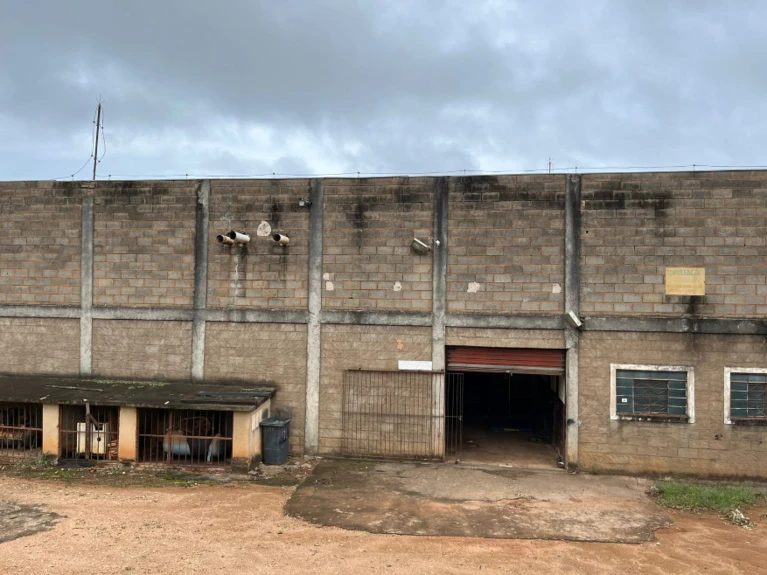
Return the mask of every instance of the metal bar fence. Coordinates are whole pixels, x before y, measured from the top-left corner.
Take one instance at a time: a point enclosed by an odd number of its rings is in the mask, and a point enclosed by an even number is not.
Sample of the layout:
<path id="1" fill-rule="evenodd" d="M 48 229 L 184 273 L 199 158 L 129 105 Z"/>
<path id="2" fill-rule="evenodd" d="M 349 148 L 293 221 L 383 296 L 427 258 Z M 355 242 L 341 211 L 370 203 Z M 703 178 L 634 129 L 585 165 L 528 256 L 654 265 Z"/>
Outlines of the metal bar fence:
<path id="1" fill-rule="evenodd" d="M 0 406 L 0 461 L 20 459 L 42 451 L 42 405 L 36 404 L 14 403 L 2 402 Z"/>
<path id="2" fill-rule="evenodd" d="M 60 405 L 59 410 L 59 455 L 62 459 L 81 460 L 114 461 L 118 460 L 119 416 L 119 408 L 107 406 L 75 405 Z"/>
<path id="3" fill-rule="evenodd" d="M 145 463 L 162 463 L 172 465 L 215 466 L 227 465 L 231 463 L 233 430 L 233 416 L 231 412 L 207 410 L 168 410 L 147 408 L 138 410 L 138 461 Z"/>
<path id="4" fill-rule="evenodd" d="M 418 371 L 360 371 L 344 372 L 342 394 L 342 454 L 349 456 L 408 459 L 433 459 L 443 457 L 443 447 L 433 440 L 444 422 L 443 394 L 435 394 L 434 372 Z"/>
<path id="5" fill-rule="evenodd" d="M 447 373 L 445 396 L 446 396 L 445 434 L 445 452 L 446 458 L 452 458 L 459 460 L 462 452 L 463 438 L 463 419 L 464 377 L 464 373 Z"/>

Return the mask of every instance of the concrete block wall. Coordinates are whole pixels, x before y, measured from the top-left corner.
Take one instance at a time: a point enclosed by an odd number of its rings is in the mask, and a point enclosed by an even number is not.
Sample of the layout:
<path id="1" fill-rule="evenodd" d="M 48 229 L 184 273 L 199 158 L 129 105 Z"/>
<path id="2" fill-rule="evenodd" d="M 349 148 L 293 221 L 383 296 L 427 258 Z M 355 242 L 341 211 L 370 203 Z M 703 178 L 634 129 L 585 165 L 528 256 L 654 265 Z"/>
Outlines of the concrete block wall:
<path id="1" fill-rule="evenodd" d="M 105 320 L 93 320 L 93 375 L 117 378 L 156 379 L 188 379 L 191 367 L 191 322 L 173 321 Z"/>
<path id="2" fill-rule="evenodd" d="M 446 322 L 446 345 L 568 348 L 568 366 L 580 365 L 580 442 L 583 468 L 723 473 L 727 465 L 739 474 L 761 473 L 760 428 L 719 428 L 703 419 L 707 409 L 721 421 L 719 385 L 724 360 L 764 368 L 763 335 L 706 335 L 689 348 L 688 335 L 669 333 L 682 324 L 651 323 L 657 333 L 598 332 L 657 316 L 701 320 L 694 325 L 734 333 L 762 333 L 767 303 L 766 172 L 730 172 L 584 175 L 580 180 L 580 315 L 586 320 L 579 347 L 566 342 L 559 316 L 564 312 L 565 195 L 568 177 L 557 175 L 433 178 L 323 179 L 322 310 L 308 313 L 310 208 L 300 208 L 297 201 L 317 192 L 317 183 L 308 180 L 55 183 L 0 183 L 0 357 L 7 373 L 75 374 L 86 364 L 94 374 L 112 377 L 190 379 L 194 364 L 206 380 L 268 381 L 278 388 L 274 406 L 293 411 L 292 451 L 301 453 L 304 443 L 307 378 L 316 381 L 307 369 L 307 346 L 319 358 L 319 452 L 337 454 L 341 445 L 341 388 L 345 369 L 397 369 L 398 359 L 431 360 L 442 322 Z M 625 422 L 614 428 L 609 419 L 609 363 L 701 364 L 718 380 L 699 379 L 698 421 L 689 427 Z M 434 255 L 418 256 L 409 249 L 414 236 L 429 240 L 434 233 L 435 195 L 448 181 L 447 291 L 432 297 Z M 701 298 L 666 297 L 662 292 L 665 266 L 706 266 L 707 294 Z M 89 306 L 87 284 L 80 288 L 82 205 L 94 202 L 94 273 L 93 310 Z M 215 235 L 233 228 L 252 233 L 247 255 L 216 244 Z M 280 248 L 255 232 L 262 221 L 292 237 L 288 249 Z M 204 263 L 207 253 L 207 281 L 197 286 L 198 308 L 194 310 L 195 265 Z M 307 320 L 321 334 L 319 349 L 308 338 Z M 201 236 L 209 241 L 195 263 L 195 245 Z M 338 311 L 395 312 L 388 315 L 324 313 Z M 197 193 L 207 184 L 211 190 L 206 204 Z M 247 313 L 213 315 L 210 310 L 234 310 Z M 33 240 L 23 236 L 24 225 L 36 231 Z M 435 332 L 428 323 L 428 312 L 434 312 Z M 232 339 L 245 341 L 245 347 L 227 345 Z M 447 317 L 441 315 L 442 296 L 446 299 Z"/>
<path id="3" fill-rule="evenodd" d="M 293 453 L 303 453 L 304 444 L 305 415 L 307 328 L 302 324 L 257 324 L 212 322 L 206 327 L 205 379 L 213 381 L 220 380 L 239 381 L 276 387 L 277 391 L 271 405 L 273 412 L 281 412 L 289 414 L 291 418 L 290 448 Z"/>
<path id="4" fill-rule="evenodd" d="M 432 254 L 420 255 L 412 252 L 410 247 L 414 236 L 429 242 L 433 234 L 433 212 L 434 180 L 430 178 L 403 178 L 350 179 L 332 179 L 324 181 L 325 209 L 323 244 L 323 308 L 332 309 L 419 311 L 431 311 L 432 269 Z"/>
<path id="5" fill-rule="evenodd" d="M 447 308 L 449 312 L 524 313 L 562 313 L 564 297 L 564 212 L 565 176 L 538 176 L 459 177 L 451 180 L 449 204 L 449 231 L 447 291 Z"/>
<path id="6" fill-rule="evenodd" d="M 582 227 L 581 312 L 587 315 L 619 314 L 665 316 L 695 315 L 707 317 L 764 317 L 767 312 L 767 240 L 763 231 L 767 228 L 767 172 L 702 172 L 584 175 L 582 181 L 583 221 Z M 666 266 L 706 267 L 706 296 L 696 297 L 664 296 L 664 275 Z"/>
<path id="7" fill-rule="evenodd" d="M 80 305 L 80 231 L 82 191 L 79 182 L 67 183 L 37 182 L 10 182 L 0 184 L 0 304 L 43 305 Z"/>
<path id="8" fill-rule="evenodd" d="M 323 325 L 320 391 L 320 428 L 319 445 L 321 453 L 336 454 L 341 451 L 343 426 L 342 411 L 343 373 L 347 370 L 398 370 L 398 360 L 410 360 L 427 361 L 431 360 L 431 328 L 388 326 L 331 325 Z"/>
<path id="9" fill-rule="evenodd" d="M 80 321 L 75 319 L 17 318 L 0 318 L 0 373 L 31 374 L 47 373 L 65 375 L 77 375 L 79 371 L 79 343 Z"/>
<path id="10" fill-rule="evenodd" d="M 94 193 L 94 305 L 142 307 L 189 307 L 193 304 L 194 280 L 195 190 L 198 183 L 193 181 L 164 182 L 120 182 L 99 184 Z"/>
<path id="11" fill-rule="evenodd" d="M 468 346 L 491 347 L 520 348 L 558 349 L 565 349 L 564 333 L 560 330 L 533 330 L 486 328 L 461 328 L 449 327 L 446 331 L 446 346 Z"/>
<path id="12" fill-rule="evenodd" d="M 211 182 L 210 213 L 210 231 L 208 265 L 208 308 L 306 308 L 308 297 L 308 279 L 307 274 L 309 238 L 308 234 L 309 208 L 299 206 L 299 200 L 309 198 L 309 180 L 229 180 Z M 245 247 L 235 246 L 229 247 L 217 243 L 215 236 L 233 230 L 250 234 L 252 240 Z M 275 231 L 289 236 L 290 244 L 283 248 L 270 238 Z M 270 233 L 266 236 L 258 236 L 257 231 L 262 222 L 266 222 Z"/>
<path id="13" fill-rule="evenodd" d="M 762 478 L 767 474 L 767 432 L 764 427 L 724 425 L 724 367 L 767 367 L 767 338 L 763 336 L 604 332 L 588 332 L 581 335 L 579 416 L 581 420 L 579 449 L 580 467 L 586 471 L 615 471 L 635 473 L 664 473 L 736 476 Z M 693 366 L 694 371 L 695 423 L 665 423 L 609 420 L 610 363 L 628 364 Z"/>

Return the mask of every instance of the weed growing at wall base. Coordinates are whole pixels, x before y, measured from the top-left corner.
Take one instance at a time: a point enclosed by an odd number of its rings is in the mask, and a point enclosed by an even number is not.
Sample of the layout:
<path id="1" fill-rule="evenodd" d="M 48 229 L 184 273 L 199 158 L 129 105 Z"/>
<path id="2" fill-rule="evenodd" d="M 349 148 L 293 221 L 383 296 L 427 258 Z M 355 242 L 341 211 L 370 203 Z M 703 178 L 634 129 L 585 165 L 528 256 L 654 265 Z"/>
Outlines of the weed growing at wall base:
<path id="1" fill-rule="evenodd" d="M 751 488 L 744 486 L 738 486 L 723 484 L 708 484 L 685 481 L 672 480 L 658 483 L 652 491 L 657 494 L 657 502 L 662 505 L 676 509 L 700 511 L 711 511 L 726 512 L 738 508 L 746 507 L 755 503 L 757 496 Z"/>

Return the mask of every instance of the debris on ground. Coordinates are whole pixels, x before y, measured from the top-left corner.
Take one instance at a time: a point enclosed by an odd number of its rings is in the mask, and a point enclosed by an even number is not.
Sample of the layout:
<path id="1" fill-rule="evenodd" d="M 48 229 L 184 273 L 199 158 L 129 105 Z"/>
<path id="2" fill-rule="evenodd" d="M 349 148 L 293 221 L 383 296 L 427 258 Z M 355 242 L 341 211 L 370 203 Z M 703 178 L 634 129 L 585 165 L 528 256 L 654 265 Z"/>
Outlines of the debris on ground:
<path id="1" fill-rule="evenodd" d="M 732 524 L 740 526 L 746 529 L 753 529 L 755 525 L 743 512 L 736 508 L 728 512 L 726 515 L 727 518 Z"/>
<path id="2" fill-rule="evenodd" d="M 259 484 L 275 486 L 294 486 L 300 484 L 307 476 L 311 475 L 314 468 L 318 463 L 320 458 L 316 457 L 307 456 L 299 458 L 290 458 L 287 463 L 280 465 L 268 465 L 261 463 L 256 467 L 248 472 L 251 479 Z"/>
<path id="3" fill-rule="evenodd" d="M 285 465 L 265 465 L 261 463 L 247 473 L 243 473 L 225 469 L 207 469 L 201 466 L 192 468 L 147 466 L 123 464 L 80 465 L 70 462 L 59 466 L 55 460 L 41 464 L 31 462 L 24 464 L 0 465 L 0 475 L 27 479 L 56 480 L 70 484 L 74 482 L 97 484 L 108 484 L 118 486 L 158 486 L 169 485 L 185 487 L 194 487 L 204 484 L 222 484 L 242 482 L 253 482 L 258 484 L 276 486 L 295 486 L 302 482 L 313 470 L 321 458 L 317 457 L 297 457 L 289 459 Z"/>

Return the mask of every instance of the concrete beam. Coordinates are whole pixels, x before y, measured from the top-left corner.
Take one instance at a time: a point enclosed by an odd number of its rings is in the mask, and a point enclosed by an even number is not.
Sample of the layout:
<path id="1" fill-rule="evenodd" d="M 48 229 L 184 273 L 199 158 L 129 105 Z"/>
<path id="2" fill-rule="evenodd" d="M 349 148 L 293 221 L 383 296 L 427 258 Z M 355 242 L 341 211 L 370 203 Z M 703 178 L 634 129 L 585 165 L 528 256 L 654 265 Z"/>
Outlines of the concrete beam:
<path id="1" fill-rule="evenodd" d="M 767 321 L 762 320 L 734 319 L 658 318 L 626 317 L 590 317 L 582 318 L 583 324 L 581 331 L 614 331 L 637 332 L 686 333 L 713 334 L 749 335 L 767 335 Z"/>
<path id="2" fill-rule="evenodd" d="M 514 329 L 563 330 L 566 323 L 561 315 L 503 315 L 481 314 L 447 314 L 445 321 L 447 327 Z"/>
<path id="3" fill-rule="evenodd" d="M 436 371 L 443 371 L 446 365 L 445 356 L 446 327 L 447 269 L 448 238 L 449 182 L 449 177 L 440 177 L 435 179 L 433 207 L 434 216 L 433 225 L 433 244 L 432 248 L 433 260 L 432 319 L 432 369 Z"/>
<path id="4" fill-rule="evenodd" d="M 194 310 L 181 308 L 148 308 L 112 307 L 94 307 L 91 313 L 93 319 L 108 320 L 133 320 L 156 321 L 192 321 L 194 318 Z"/>
<path id="5" fill-rule="evenodd" d="M 593 317 L 581 317 L 583 324 L 579 331 L 605 331 L 718 334 L 731 335 L 767 335 L 767 321 L 755 319 L 717 318 L 661 318 L 634 316 L 615 316 Z M 189 308 L 165 308 L 97 307 L 91 307 L 91 318 L 105 320 L 178 321 L 193 321 L 197 315 L 207 322 L 307 324 L 309 313 L 305 310 L 257 309 L 223 309 L 195 311 Z M 490 329 L 520 329 L 563 330 L 566 323 L 562 316 L 542 315 L 498 315 L 477 313 L 445 314 L 445 326 Z M 432 314 L 427 312 L 380 312 L 333 310 L 326 310 L 321 313 L 320 322 L 326 324 L 428 326 L 432 325 Z M 18 305 L 0 305 L 0 317 L 17 318 L 75 319 L 81 318 L 81 308 L 72 306 Z"/>
<path id="6" fill-rule="evenodd" d="M 49 318 L 78 319 L 82 316 L 80 307 L 68 306 L 53 306 L 31 305 L 2 305 L 0 308 L 0 317 L 25 318 Z"/>
<path id="7" fill-rule="evenodd" d="M 80 376 L 91 376 L 92 350 L 92 317 L 93 295 L 93 246 L 94 224 L 94 204 L 92 196 L 87 196 L 82 199 L 81 232 L 81 296 L 80 329 Z"/>
<path id="8" fill-rule="evenodd" d="M 206 310 L 204 317 L 207 322 L 256 323 L 277 323 L 304 324 L 308 323 L 309 318 L 309 314 L 306 310 L 254 309 L 219 309 L 215 310 Z"/>
<path id="9" fill-rule="evenodd" d="M 568 175 L 566 185 L 565 212 L 565 290 L 564 299 L 565 313 L 573 312 L 577 317 L 580 312 L 580 253 L 581 231 L 581 177 L 577 175 Z M 578 465 L 578 443 L 580 419 L 578 402 L 579 398 L 579 330 L 568 323 L 565 327 L 566 364 L 566 433 L 565 462 L 568 470 L 576 470 Z"/>
<path id="10" fill-rule="evenodd" d="M 332 310 L 334 311 L 322 311 L 321 316 L 321 324 L 377 325 L 410 326 L 418 326 L 427 327 L 432 325 L 432 314 L 428 312 L 391 312 Z"/>
<path id="11" fill-rule="evenodd" d="M 211 187 L 211 180 L 202 180 L 197 189 L 196 214 L 195 247 L 194 313 L 192 336 L 192 354 L 191 379 L 199 381 L 204 378 L 204 362 L 206 321 L 202 313 L 207 307 L 207 278 L 209 231 L 209 203 Z"/>
<path id="12" fill-rule="evenodd" d="M 318 178 L 311 181 L 310 198 L 311 202 L 309 224 L 309 251 L 308 296 L 307 353 L 305 416 L 305 453 L 315 454 L 319 448 L 319 409 L 320 387 L 321 345 L 322 283 L 323 253 L 324 197 L 323 180 Z"/>

